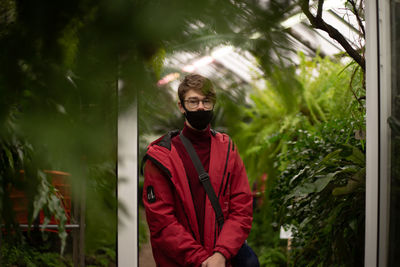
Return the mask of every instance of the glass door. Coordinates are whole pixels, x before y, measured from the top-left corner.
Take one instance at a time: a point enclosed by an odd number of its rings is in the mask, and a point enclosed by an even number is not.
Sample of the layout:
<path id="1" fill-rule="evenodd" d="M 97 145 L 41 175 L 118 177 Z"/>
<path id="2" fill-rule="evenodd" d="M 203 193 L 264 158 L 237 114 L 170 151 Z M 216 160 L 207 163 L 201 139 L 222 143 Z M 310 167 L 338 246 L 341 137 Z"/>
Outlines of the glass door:
<path id="1" fill-rule="evenodd" d="M 400 68 L 400 0 L 393 0 L 391 3 L 391 57 L 391 63 L 392 67 L 391 74 L 391 115 L 388 120 L 391 132 L 390 145 L 391 153 L 390 166 L 390 210 L 389 235 L 388 266 L 399 266 L 400 262 L 400 258 L 398 256 L 400 253 L 400 247 L 398 244 L 400 240 L 400 75 L 398 75 Z"/>

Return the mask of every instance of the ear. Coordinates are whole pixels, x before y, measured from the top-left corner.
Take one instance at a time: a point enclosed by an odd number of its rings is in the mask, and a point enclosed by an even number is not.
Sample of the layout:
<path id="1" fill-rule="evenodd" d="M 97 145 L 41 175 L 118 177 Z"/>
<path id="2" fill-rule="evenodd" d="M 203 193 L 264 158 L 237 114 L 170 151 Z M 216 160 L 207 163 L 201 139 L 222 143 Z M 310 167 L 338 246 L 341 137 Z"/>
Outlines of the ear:
<path id="1" fill-rule="evenodd" d="M 178 101 L 178 106 L 181 113 L 184 114 L 185 112 L 185 111 L 182 105 L 181 101 Z"/>

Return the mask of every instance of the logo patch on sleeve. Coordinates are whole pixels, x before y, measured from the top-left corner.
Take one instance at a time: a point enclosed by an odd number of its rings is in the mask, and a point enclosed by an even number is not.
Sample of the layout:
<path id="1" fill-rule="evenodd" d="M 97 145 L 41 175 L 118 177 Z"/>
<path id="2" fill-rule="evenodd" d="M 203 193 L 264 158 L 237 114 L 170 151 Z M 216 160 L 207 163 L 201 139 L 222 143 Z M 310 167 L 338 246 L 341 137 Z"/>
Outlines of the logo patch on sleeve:
<path id="1" fill-rule="evenodd" d="M 149 203 L 154 203 L 156 200 L 156 198 L 153 186 L 148 186 L 147 189 L 147 199 Z"/>

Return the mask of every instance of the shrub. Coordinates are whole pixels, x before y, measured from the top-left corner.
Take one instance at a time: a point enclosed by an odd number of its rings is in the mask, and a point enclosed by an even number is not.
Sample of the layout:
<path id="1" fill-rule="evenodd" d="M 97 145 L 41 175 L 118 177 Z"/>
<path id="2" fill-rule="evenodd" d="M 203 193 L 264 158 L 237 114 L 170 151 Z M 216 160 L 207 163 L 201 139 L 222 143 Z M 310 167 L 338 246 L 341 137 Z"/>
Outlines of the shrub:
<path id="1" fill-rule="evenodd" d="M 271 195 L 276 216 L 280 225 L 291 227 L 293 234 L 293 239 L 290 251 L 290 264 L 294 266 L 363 266 L 363 261 L 365 212 L 364 208 L 365 198 L 365 156 L 361 141 L 354 138 L 355 123 L 350 119 L 338 120 L 319 124 L 315 131 L 299 130 L 296 139 L 288 142 L 288 149 L 286 153 L 280 155 L 280 159 L 282 172 Z"/>

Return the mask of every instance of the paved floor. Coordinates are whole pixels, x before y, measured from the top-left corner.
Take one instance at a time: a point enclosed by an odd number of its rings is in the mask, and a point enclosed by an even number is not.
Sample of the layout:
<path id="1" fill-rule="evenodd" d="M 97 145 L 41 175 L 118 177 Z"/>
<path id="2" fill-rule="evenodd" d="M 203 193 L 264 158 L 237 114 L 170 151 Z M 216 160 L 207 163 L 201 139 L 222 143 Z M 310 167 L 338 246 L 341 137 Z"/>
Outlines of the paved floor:
<path id="1" fill-rule="evenodd" d="M 153 257 L 150 243 L 143 245 L 139 254 L 139 267 L 156 267 Z"/>
<path id="2" fill-rule="evenodd" d="M 153 257 L 152 252 L 150 241 L 149 241 L 145 244 L 143 244 L 139 252 L 139 267 L 156 267 L 156 265 Z M 141 212 L 140 214 L 140 218 L 144 218 L 144 212 Z M 147 227 L 146 228 L 148 234 L 147 235 L 149 238 L 149 231 Z"/>

